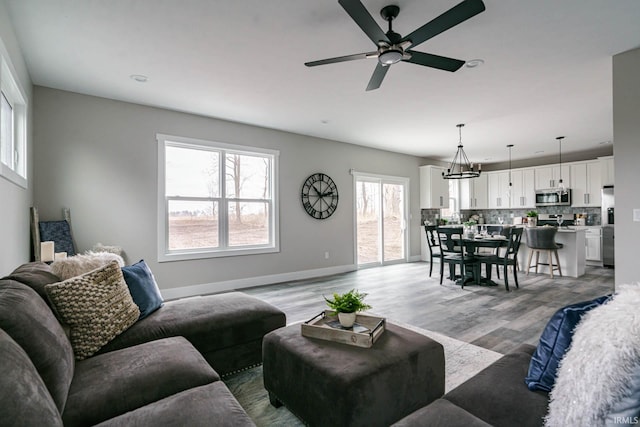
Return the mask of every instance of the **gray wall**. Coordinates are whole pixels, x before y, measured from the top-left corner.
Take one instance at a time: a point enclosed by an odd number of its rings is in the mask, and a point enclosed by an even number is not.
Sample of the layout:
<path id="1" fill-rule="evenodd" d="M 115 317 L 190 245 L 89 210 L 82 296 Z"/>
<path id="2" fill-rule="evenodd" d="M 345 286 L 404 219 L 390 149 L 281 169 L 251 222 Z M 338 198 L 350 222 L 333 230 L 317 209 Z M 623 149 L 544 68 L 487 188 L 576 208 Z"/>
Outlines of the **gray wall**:
<path id="1" fill-rule="evenodd" d="M 640 222 L 633 222 L 633 209 L 640 209 L 640 170 L 638 166 L 640 161 L 640 85 L 638 79 L 638 70 L 640 70 L 640 49 L 637 49 L 613 56 L 613 107 L 615 187 L 615 215 L 616 225 L 615 244 L 616 284 L 627 283 L 634 283 L 640 281 L 640 274 L 636 264 L 638 260 L 636 256 L 640 239 Z"/>
<path id="2" fill-rule="evenodd" d="M 129 262 L 147 260 L 162 289 L 193 286 L 189 292 L 218 290 L 299 277 L 294 273 L 312 271 L 313 275 L 354 269 L 353 180 L 349 170 L 410 178 L 410 255 L 417 259 L 420 255 L 419 165 L 423 162 L 419 158 L 220 120 L 35 86 L 34 90 L 35 140 L 35 200 L 42 217 L 58 218 L 62 207 L 70 207 L 74 235 L 80 250 L 90 249 L 96 242 L 124 247 Z M 280 253 L 164 263 L 156 263 L 157 181 L 157 152 L 156 133 L 162 133 L 280 150 Z M 336 181 L 340 194 L 340 203 L 335 214 L 327 220 L 314 220 L 304 212 L 299 199 L 301 184 L 307 176 L 316 171 L 326 172 Z M 196 287 L 195 285 L 218 283 L 212 287 Z M 330 259 L 324 259 L 325 250 L 330 252 Z"/>
<path id="3" fill-rule="evenodd" d="M 0 243 L 0 275 L 8 274 L 19 265 L 30 260 L 29 209 L 33 199 L 33 169 L 31 168 L 33 155 L 32 146 L 32 93 L 32 84 L 10 22 L 4 1 L 0 1 L 0 52 L 11 61 L 16 73 L 15 77 L 26 94 L 28 106 L 27 165 L 29 187 L 25 189 L 5 179 L 0 177 Z"/>

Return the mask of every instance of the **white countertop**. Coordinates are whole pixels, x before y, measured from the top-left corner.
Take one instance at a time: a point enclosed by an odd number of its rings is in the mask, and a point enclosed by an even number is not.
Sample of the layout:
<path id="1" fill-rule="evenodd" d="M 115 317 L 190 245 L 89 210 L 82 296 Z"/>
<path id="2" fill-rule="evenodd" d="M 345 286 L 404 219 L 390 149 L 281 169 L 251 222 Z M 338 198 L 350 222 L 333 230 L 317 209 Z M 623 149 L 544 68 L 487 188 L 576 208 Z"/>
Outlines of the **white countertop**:
<path id="1" fill-rule="evenodd" d="M 567 228 L 562 227 L 559 230 L 560 233 L 562 231 L 567 232 L 575 231 L 573 232 L 585 230 L 583 231 L 592 230 L 599 230 L 602 228 L 599 224 L 598 226 L 570 226 Z"/>
<path id="2" fill-rule="evenodd" d="M 586 226 L 571 226 L 571 227 L 564 228 L 566 227 L 561 227 L 558 229 L 558 233 L 573 233 L 586 232 Z"/>

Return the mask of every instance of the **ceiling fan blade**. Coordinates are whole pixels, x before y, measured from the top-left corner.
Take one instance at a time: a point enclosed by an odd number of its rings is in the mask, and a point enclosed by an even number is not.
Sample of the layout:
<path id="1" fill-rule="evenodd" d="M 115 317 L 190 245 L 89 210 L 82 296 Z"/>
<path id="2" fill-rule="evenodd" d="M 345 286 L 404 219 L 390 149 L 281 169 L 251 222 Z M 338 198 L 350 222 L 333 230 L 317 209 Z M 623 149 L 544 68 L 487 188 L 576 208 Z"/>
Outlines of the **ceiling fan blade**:
<path id="1" fill-rule="evenodd" d="M 377 46 L 379 41 L 389 42 L 389 40 L 385 33 L 376 22 L 364 6 L 359 0 L 338 0 L 339 3 L 357 24 L 373 42 Z"/>
<path id="2" fill-rule="evenodd" d="M 390 66 L 383 66 L 379 63 L 378 63 L 370 80 L 366 89 L 368 91 L 374 90 L 379 88 Z"/>
<path id="3" fill-rule="evenodd" d="M 402 61 L 439 69 L 453 72 L 456 71 L 464 65 L 465 61 L 431 54 L 409 50 L 405 52 L 410 54 L 411 58 L 403 59 Z"/>
<path id="4" fill-rule="evenodd" d="M 378 58 L 378 54 L 377 50 L 372 52 L 362 53 L 331 58 L 321 60 L 313 61 L 305 63 L 306 66 L 311 67 L 315 66 L 335 63 L 355 60 L 373 58 Z"/>
<path id="5" fill-rule="evenodd" d="M 401 39 L 401 41 L 411 40 L 411 47 L 414 47 L 423 42 L 453 27 L 478 14 L 485 10 L 485 6 L 482 0 L 465 0 L 431 21 Z"/>

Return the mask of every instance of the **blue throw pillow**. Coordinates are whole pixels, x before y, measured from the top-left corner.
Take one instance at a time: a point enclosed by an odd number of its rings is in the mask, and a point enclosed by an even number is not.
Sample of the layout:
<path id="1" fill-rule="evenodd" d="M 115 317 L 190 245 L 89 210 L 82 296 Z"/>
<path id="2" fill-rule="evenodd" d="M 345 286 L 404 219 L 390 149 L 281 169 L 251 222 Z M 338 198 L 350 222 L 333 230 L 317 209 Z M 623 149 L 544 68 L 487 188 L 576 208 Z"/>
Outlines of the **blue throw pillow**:
<path id="1" fill-rule="evenodd" d="M 142 319 L 152 313 L 163 305 L 163 300 L 153 274 L 143 259 L 137 263 L 130 266 L 122 267 L 122 272 L 134 302 L 139 308 L 140 312 L 140 316 L 138 320 Z"/>
<path id="2" fill-rule="evenodd" d="M 569 305 L 557 311 L 551 318 L 541 336 L 540 341 L 532 357 L 525 382 L 530 390 L 539 390 L 550 392 L 555 384 L 556 372 L 559 364 L 572 341 L 574 330 L 585 313 L 592 309 L 605 303 L 611 296 L 607 295 L 588 301 Z"/>

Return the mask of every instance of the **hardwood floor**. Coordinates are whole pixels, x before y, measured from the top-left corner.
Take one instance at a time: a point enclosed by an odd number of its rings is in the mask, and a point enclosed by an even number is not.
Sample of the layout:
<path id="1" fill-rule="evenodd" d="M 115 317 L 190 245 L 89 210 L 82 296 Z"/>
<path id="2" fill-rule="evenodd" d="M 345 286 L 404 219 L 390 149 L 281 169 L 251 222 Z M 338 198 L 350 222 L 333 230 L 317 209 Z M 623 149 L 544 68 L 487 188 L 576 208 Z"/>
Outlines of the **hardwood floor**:
<path id="1" fill-rule="evenodd" d="M 286 313 L 288 323 L 308 320 L 326 308 L 322 295 L 330 296 L 334 292 L 344 292 L 354 288 L 369 294 L 366 300 L 373 308 L 372 313 L 430 330 L 501 353 L 506 353 L 523 343 L 537 344 L 540 334 L 554 312 L 565 305 L 591 299 L 614 291 L 614 270 L 588 266 L 586 274 L 580 278 L 556 277 L 550 279 L 548 274 L 518 273 L 520 286 L 517 290 L 510 275 L 511 292 L 505 292 L 502 280 L 493 278 L 500 285 L 496 287 L 467 286 L 463 289 L 446 279 L 440 286 L 438 265 L 434 265 L 433 278 L 428 278 L 429 264 L 424 262 L 415 262 L 360 270 L 331 276 L 251 288 L 241 291 L 272 303 Z"/>

